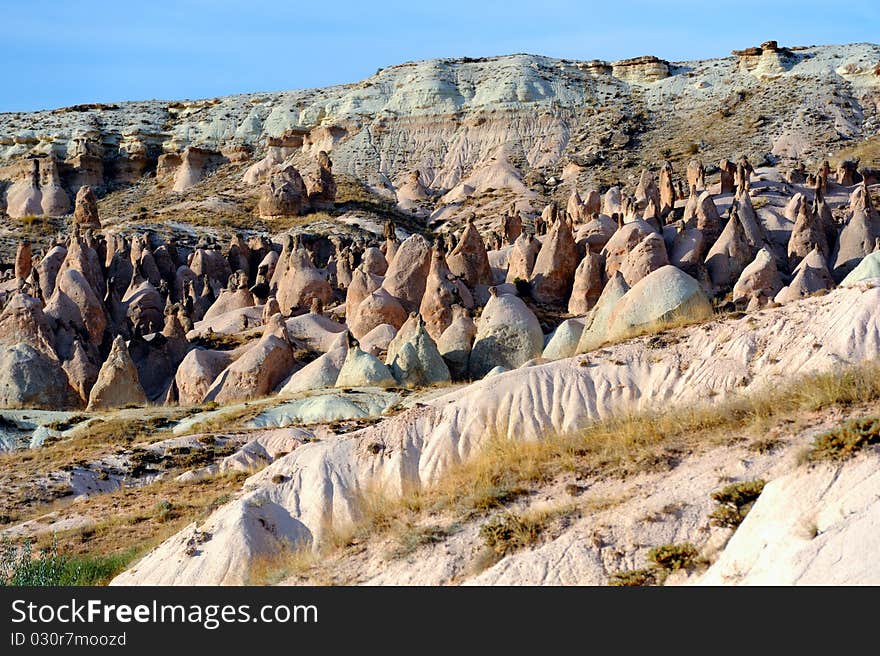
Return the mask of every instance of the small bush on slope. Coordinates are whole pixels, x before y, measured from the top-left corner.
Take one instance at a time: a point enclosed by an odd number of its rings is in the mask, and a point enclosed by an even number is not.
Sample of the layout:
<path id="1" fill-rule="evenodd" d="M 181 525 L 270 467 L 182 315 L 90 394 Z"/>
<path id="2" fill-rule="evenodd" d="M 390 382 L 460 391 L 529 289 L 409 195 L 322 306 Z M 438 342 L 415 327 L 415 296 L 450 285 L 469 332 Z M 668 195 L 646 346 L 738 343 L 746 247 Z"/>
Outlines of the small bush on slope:
<path id="1" fill-rule="evenodd" d="M 808 457 L 812 461 L 818 461 L 827 459 L 840 460 L 850 457 L 866 446 L 880 443 L 880 418 L 874 417 L 865 417 L 848 421 L 838 427 L 817 436 Z"/>
<path id="2" fill-rule="evenodd" d="M 713 493 L 712 497 L 720 506 L 710 514 L 710 519 L 714 525 L 735 528 L 740 525 L 761 493 L 765 484 L 765 480 L 755 480 L 731 484 Z"/>

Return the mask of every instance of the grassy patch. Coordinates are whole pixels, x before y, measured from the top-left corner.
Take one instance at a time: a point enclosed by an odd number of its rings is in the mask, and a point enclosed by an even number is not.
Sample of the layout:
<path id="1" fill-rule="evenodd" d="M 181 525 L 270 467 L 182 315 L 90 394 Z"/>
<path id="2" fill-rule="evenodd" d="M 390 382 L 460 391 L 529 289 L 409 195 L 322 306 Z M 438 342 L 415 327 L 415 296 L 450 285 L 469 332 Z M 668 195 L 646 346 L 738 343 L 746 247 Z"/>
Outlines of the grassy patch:
<path id="1" fill-rule="evenodd" d="M 230 334 L 211 332 L 196 337 L 192 342 L 195 346 L 213 350 L 226 351 L 233 350 L 243 345 L 261 338 L 261 332 L 254 332 L 243 334 L 240 333 Z"/>
<path id="2" fill-rule="evenodd" d="M 41 548 L 38 554 L 33 554 L 33 543 L 28 540 L 18 546 L 6 540 L 0 547 L 0 586 L 77 586 L 102 585 L 107 583 L 127 566 L 137 555 L 137 548 L 132 548 L 107 556 L 81 556 L 59 555 L 56 541 L 49 547 Z"/>
<path id="3" fill-rule="evenodd" d="M 740 525 L 760 495 L 765 485 L 765 481 L 761 479 L 731 484 L 713 493 L 711 498 L 719 505 L 710 515 L 710 519 L 714 525 L 735 528 Z"/>
<path id="4" fill-rule="evenodd" d="M 170 436 L 170 429 L 177 420 L 189 414 L 190 410 L 172 410 L 164 409 L 142 409 L 136 413 L 126 410 L 105 414 L 72 427 L 63 438 L 49 438 L 41 448 L 0 452 L 0 488 L 5 491 L 0 497 L 0 514 L 22 519 L 36 511 L 44 511 L 45 506 L 66 495 L 70 489 L 60 482 L 56 485 L 47 485 L 45 477 L 48 473 L 69 470 L 75 467 L 87 467 L 90 462 L 111 454 L 120 454 L 141 444 L 156 441 Z"/>
<path id="5" fill-rule="evenodd" d="M 505 555 L 509 553 L 529 546 L 535 543 L 545 527 L 544 517 L 526 514 L 506 513 L 505 514 L 494 517 L 482 525 L 480 529 L 480 535 L 487 547 L 500 555 Z"/>
<path id="6" fill-rule="evenodd" d="M 868 445 L 880 443 L 880 418 L 874 417 L 864 417 L 848 421 L 836 428 L 821 434 L 816 437 L 808 457 L 810 461 L 831 460 L 842 460 L 852 456 Z"/>

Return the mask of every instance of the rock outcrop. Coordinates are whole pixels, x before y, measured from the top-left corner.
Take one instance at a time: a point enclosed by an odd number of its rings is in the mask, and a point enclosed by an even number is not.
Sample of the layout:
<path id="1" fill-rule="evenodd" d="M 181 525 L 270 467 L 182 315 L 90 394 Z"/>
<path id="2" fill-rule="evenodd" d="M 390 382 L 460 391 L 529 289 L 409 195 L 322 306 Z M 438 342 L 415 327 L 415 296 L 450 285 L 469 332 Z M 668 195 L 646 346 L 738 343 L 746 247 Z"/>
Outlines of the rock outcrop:
<path id="1" fill-rule="evenodd" d="M 144 405 L 148 402 L 146 395 L 139 381 L 137 370 L 126 345 L 125 341 L 121 336 L 117 336 L 114 340 L 108 356 L 101 367 L 96 381 L 89 394 L 88 409 L 92 410 L 121 408 L 132 405 Z"/>

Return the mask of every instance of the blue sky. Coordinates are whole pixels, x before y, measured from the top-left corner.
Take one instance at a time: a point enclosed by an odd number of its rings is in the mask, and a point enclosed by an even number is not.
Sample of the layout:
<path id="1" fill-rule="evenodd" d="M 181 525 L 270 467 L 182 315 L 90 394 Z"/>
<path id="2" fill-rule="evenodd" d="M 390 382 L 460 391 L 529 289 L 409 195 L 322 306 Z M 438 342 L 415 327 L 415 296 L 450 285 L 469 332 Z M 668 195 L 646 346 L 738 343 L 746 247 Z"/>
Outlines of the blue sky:
<path id="1" fill-rule="evenodd" d="M 287 2 L 264 0 L 113 0 L 0 0 L 0 62 L 4 62 L 0 99 L 0 111 L 24 111 L 83 103 L 131 100 L 200 98 L 234 93 L 314 87 L 356 81 L 374 73 L 377 68 L 408 61 L 439 57 L 480 56 L 526 52 L 575 59 L 616 59 L 650 53 L 671 60 L 716 57 L 772 38 L 787 46 L 880 40 L 880 3 L 853 1 L 843 3 L 802 1 L 703 0 L 699 2 L 604 1 L 595 3 L 548 0 L 405 2 L 376 0 L 372 2 Z"/>

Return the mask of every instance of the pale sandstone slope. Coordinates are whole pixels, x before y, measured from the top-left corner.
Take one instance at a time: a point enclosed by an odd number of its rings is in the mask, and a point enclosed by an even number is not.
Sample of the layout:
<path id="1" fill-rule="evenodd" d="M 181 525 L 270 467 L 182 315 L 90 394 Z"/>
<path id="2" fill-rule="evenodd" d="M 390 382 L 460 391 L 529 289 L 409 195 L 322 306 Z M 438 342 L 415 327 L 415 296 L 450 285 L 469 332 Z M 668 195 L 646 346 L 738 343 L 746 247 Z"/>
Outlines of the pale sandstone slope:
<path id="1" fill-rule="evenodd" d="M 182 547 L 196 530 L 193 526 L 163 544 L 114 581 L 118 583 L 181 584 L 241 583 L 248 575 L 247 554 L 272 554 L 280 542 L 320 541 L 328 522 L 340 525 L 358 516 L 357 492 L 382 486 L 388 493 L 438 480 L 449 468 L 479 451 L 493 435 L 532 441 L 557 432 L 571 431 L 621 412 L 715 402 L 742 393 L 753 392 L 800 374 L 830 370 L 836 365 L 874 359 L 880 348 L 880 289 L 865 284 L 737 319 L 710 323 L 682 330 L 679 341 L 654 349 L 646 339 L 636 339 L 589 355 L 513 371 L 450 394 L 373 426 L 331 441 L 305 445 L 248 480 L 242 495 L 207 519 L 199 529 L 211 534 L 194 555 L 186 555 Z M 266 507 L 279 517 L 268 526 L 245 520 L 247 508 Z"/>

